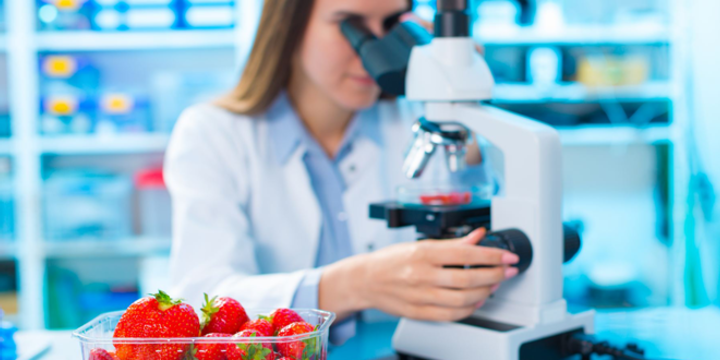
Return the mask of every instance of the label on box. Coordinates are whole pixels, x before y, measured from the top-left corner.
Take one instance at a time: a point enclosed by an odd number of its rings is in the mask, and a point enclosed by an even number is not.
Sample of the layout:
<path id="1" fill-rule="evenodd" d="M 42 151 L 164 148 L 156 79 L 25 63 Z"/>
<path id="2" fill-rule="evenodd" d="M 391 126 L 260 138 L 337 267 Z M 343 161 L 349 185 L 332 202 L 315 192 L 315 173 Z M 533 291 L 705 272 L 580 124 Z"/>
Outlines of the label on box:
<path id="1" fill-rule="evenodd" d="M 102 97 L 100 106 L 103 112 L 109 114 L 128 114 L 133 110 L 134 106 L 134 99 L 130 96 L 126 94 L 118 93 L 112 93 L 110 94 L 106 94 Z"/>
<path id="2" fill-rule="evenodd" d="M 42 67 L 44 75 L 53 78 L 62 78 L 64 79 L 72 77 L 77 71 L 78 65 L 76 59 L 70 56 L 58 56 L 54 55 L 45 57 Z"/>
<path id="3" fill-rule="evenodd" d="M 55 115 L 64 116 L 71 115 L 77 112 L 78 107 L 79 103 L 77 97 L 70 95 L 56 95 L 48 98 L 45 104 L 45 112 Z"/>

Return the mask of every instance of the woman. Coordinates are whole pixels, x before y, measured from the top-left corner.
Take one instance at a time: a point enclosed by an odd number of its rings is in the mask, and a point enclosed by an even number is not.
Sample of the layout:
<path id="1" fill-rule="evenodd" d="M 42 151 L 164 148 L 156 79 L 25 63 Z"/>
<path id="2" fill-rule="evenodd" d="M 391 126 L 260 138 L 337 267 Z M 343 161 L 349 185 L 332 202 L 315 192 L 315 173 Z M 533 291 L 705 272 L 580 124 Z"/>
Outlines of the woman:
<path id="1" fill-rule="evenodd" d="M 406 182 L 401 171 L 403 151 L 409 140 L 411 123 L 421 114 L 412 107 L 398 100 L 377 101 L 382 93 L 340 32 L 339 23 L 350 16 L 361 17 L 369 29 L 381 36 L 408 11 L 408 0 L 266 0 L 256 41 L 237 89 L 213 104 L 196 105 L 186 110 L 177 124 L 167 153 L 165 177 L 173 198 L 174 230 L 171 269 L 175 293 L 197 306 L 203 292 L 234 297 L 250 308 L 302 307 L 323 309 L 337 313 L 340 321 L 366 309 L 375 308 L 394 315 L 436 321 L 453 321 L 469 316 L 506 279 L 517 275 L 517 256 L 505 251 L 474 246 L 485 234 L 482 229 L 456 240 L 414 242 L 413 230 L 391 231 L 382 222 L 368 219 L 368 204 L 393 198 L 395 187 Z M 490 267 L 468 270 L 444 268 L 448 264 L 486 265 Z"/>

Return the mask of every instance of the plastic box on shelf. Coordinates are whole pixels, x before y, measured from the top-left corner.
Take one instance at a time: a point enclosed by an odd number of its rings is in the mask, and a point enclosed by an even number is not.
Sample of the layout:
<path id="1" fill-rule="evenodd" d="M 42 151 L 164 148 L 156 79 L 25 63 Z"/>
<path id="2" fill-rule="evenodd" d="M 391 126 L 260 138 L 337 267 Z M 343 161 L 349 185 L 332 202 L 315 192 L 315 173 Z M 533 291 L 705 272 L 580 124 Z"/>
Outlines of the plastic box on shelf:
<path id="1" fill-rule="evenodd" d="M 231 28 L 234 24 L 234 0 L 38 0 L 38 17 L 41 30 L 92 30 L 109 31 L 142 30 L 200 29 L 217 28 Z"/>
<path id="2" fill-rule="evenodd" d="M 231 28 L 234 24 L 234 0 L 186 0 L 182 12 L 182 23 L 184 27 L 192 29 L 206 29 Z"/>
<path id="3" fill-rule="evenodd" d="M 49 176 L 44 185 L 45 225 L 46 238 L 50 241 L 76 240 L 80 239 L 103 240 L 116 240 L 130 237 L 132 233 L 131 206 L 132 182 L 128 176 L 102 173 L 93 171 L 58 171 Z"/>
<path id="4" fill-rule="evenodd" d="M 209 101 L 234 87 L 238 78 L 232 72 L 224 71 L 163 71 L 155 74 L 151 80 L 151 94 L 153 114 L 153 129 L 159 132 L 170 133 L 178 118 L 184 109 L 193 104 Z"/>
<path id="5" fill-rule="evenodd" d="M 149 169 L 138 172 L 135 177 L 135 185 L 138 193 L 140 212 L 140 221 L 141 233 L 145 236 L 157 238 L 169 238 L 171 235 L 171 199 L 164 182 L 162 168 L 157 169 Z"/>
<path id="6" fill-rule="evenodd" d="M 90 58 L 86 56 L 60 55 L 46 55 L 41 58 L 41 91 L 43 95 L 41 102 L 42 106 L 41 129 L 42 133 L 48 135 L 60 134 L 119 133 L 135 133 L 151 131 L 149 96 L 141 89 L 119 88 L 108 88 L 101 86 L 101 73 L 93 64 Z"/>
<path id="7" fill-rule="evenodd" d="M 249 345 L 258 344 L 276 349 L 280 345 L 290 344 L 300 342 L 305 343 L 304 350 L 305 356 L 297 358 L 304 360 L 325 360 L 327 356 L 329 329 L 335 318 L 335 314 L 318 310 L 294 309 L 307 323 L 318 327 L 314 332 L 299 335 L 283 337 L 214 338 L 154 339 L 135 339 L 131 338 L 119 339 L 113 339 L 113 333 L 123 313 L 119 312 L 108 313 L 99 317 L 77 330 L 74 335 L 80 342 L 84 360 L 89 360 L 91 350 L 99 348 L 110 351 L 114 351 L 121 346 L 154 352 L 166 349 L 179 352 L 178 359 L 183 358 L 182 352 L 191 351 L 191 346 L 201 344 L 217 344 L 226 345 L 245 344 Z M 269 315 L 273 310 L 260 310 L 246 309 L 249 316 L 255 318 L 259 315 Z"/>
<path id="8" fill-rule="evenodd" d="M 15 236 L 15 225 L 14 202 L 14 189 L 10 175 L 10 163 L 9 159 L 0 157 L 0 243 L 12 241 Z"/>
<path id="9" fill-rule="evenodd" d="M 0 178 L 0 243 L 5 242 L 13 241 L 15 236 L 14 223 L 14 209 L 13 188 L 12 183 L 8 180 L 4 180 Z"/>
<path id="10" fill-rule="evenodd" d="M 10 137 L 11 133 L 11 129 L 10 116 L 7 114 L 0 114 L 0 140 Z"/>

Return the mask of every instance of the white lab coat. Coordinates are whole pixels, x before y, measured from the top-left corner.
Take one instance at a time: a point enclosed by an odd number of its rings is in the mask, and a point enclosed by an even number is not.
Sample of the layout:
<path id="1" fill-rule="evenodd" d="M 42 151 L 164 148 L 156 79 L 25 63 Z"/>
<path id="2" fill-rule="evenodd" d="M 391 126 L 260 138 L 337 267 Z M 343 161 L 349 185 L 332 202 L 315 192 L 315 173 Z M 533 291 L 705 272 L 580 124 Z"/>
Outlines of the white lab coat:
<path id="1" fill-rule="evenodd" d="M 173 133 L 165 161 L 165 179 L 172 196 L 173 208 L 173 242 L 171 256 L 171 295 L 181 297 L 194 306 L 200 306 L 204 291 L 211 295 L 230 296 L 240 301 L 246 308 L 271 309 L 290 306 L 297 288 L 307 270 L 314 267 L 320 235 L 322 215 L 302 157 L 302 144 L 284 165 L 280 165 L 271 152 L 267 123 L 262 116 L 247 117 L 232 113 L 210 104 L 200 104 L 187 109 L 182 115 Z M 401 171 L 403 156 L 411 136 L 410 126 L 420 115 L 420 107 L 399 100 L 379 102 L 377 115 L 382 139 L 381 144 L 360 136 L 349 153 L 338 166 L 347 185 L 343 200 L 354 253 L 358 254 L 399 242 L 415 240 L 414 229 L 390 230 L 383 221 L 368 219 L 369 203 L 394 199 L 396 187 L 407 182 Z"/>

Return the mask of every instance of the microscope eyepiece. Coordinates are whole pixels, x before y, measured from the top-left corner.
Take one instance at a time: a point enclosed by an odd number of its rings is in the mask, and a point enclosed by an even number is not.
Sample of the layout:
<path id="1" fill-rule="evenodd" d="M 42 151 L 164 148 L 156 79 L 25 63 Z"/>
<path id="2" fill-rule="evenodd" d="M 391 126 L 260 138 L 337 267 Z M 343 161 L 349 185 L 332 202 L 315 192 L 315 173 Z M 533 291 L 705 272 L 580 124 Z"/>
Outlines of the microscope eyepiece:
<path id="1" fill-rule="evenodd" d="M 406 73 L 412 48 L 415 46 L 428 44 L 431 40 L 431 35 L 418 24 L 411 22 L 403 22 L 393 26 L 381 39 L 371 32 L 360 19 L 351 17 L 341 22 L 340 27 L 341 31 L 350 44 L 361 59 L 364 67 L 384 92 L 394 95 L 404 95 Z"/>
<path id="2" fill-rule="evenodd" d="M 439 12 L 450 11 L 458 11 L 463 12 L 467 10 L 468 6 L 468 0 L 437 0 L 437 9 Z"/>
<path id="3" fill-rule="evenodd" d="M 438 11 L 435 16 L 434 27 L 434 32 L 436 37 L 470 37 L 470 17 L 467 13 L 468 4 L 468 0 L 437 0 L 437 7 Z"/>

